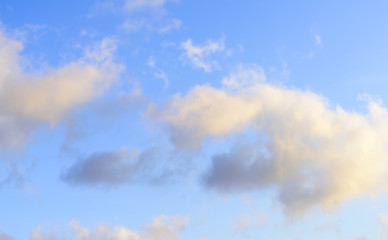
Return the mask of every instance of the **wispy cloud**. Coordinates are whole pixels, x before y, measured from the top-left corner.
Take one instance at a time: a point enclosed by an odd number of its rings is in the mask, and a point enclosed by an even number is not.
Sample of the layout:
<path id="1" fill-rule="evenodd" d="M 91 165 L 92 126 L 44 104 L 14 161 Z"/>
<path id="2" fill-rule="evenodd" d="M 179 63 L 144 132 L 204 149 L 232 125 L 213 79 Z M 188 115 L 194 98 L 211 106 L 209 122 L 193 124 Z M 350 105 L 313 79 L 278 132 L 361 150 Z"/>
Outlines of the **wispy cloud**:
<path id="1" fill-rule="evenodd" d="M 134 231 L 122 226 L 112 227 L 108 224 L 98 224 L 95 228 L 91 229 L 84 227 L 74 220 L 69 223 L 68 228 L 73 233 L 66 233 L 66 231 L 60 233 L 53 231 L 49 234 L 42 233 L 43 226 L 37 226 L 32 232 L 30 236 L 30 240 L 51 240 L 58 239 L 59 236 L 66 236 L 66 239 L 73 240 L 125 240 L 123 239 L 132 240 L 177 240 L 179 235 L 185 228 L 188 220 L 185 218 L 177 216 L 166 216 L 162 215 L 154 218 L 151 224 L 142 226 L 139 231 Z M 9 240 L 5 238 L 4 240 Z"/>
<path id="2" fill-rule="evenodd" d="M 224 42 L 223 38 L 217 41 L 209 40 L 205 44 L 194 46 L 191 39 L 189 39 L 181 44 L 181 48 L 185 51 L 184 56 L 188 58 L 194 66 L 194 67 L 202 69 L 206 72 L 211 72 L 215 68 L 219 68 L 217 61 L 212 59 L 212 54 L 223 52 L 225 49 Z"/>
<path id="3" fill-rule="evenodd" d="M 164 87 L 167 88 L 169 83 L 166 73 L 163 70 L 156 66 L 156 59 L 152 56 L 148 59 L 147 65 L 152 68 L 156 71 L 154 74 L 155 77 L 163 80 L 164 84 Z"/>
<path id="4" fill-rule="evenodd" d="M 321 41 L 321 36 L 317 34 L 315 36 L 315 45 L 320 46 L 321 46 L 322 42 Z"/>
<path id="5" fill-rule="evenodd" d="M 243 232 L 260 227 L 261 226 L 267 222 L 267 215 L 263 212 L 259 210 L 258 210 L 252 215 L 247 215 L 242 217 L 237 220 L 233 229 L 234 232 Z"/>
<path id="6" fill-rule="evenodd" d="M 125 9 L 129 11 L 133 11 L 138 10 L 150 8 L 158 8 L 162 7 L 169 1 L 178 1 L 176 0 L 126 0 Z"/>
<path id="7" fill-rule="evenodd" d="M 181 27 L 183 23 L 182 20 L 177 19 L 173 19 L 166 24 L 167 25 L 162 26 L 156 30 L 161 33 L 166 33 L 172 30 L 176 30 L 181 28 L 179 27 Z"/>

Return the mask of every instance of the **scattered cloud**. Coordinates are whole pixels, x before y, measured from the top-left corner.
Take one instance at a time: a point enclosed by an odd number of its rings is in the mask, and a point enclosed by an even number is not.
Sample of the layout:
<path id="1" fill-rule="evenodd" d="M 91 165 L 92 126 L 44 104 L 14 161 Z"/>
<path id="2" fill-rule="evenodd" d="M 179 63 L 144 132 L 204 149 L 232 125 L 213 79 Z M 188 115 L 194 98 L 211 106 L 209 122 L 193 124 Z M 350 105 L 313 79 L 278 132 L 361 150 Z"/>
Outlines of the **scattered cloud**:
<path id="1" fill-rule="evenodd" d="M 177 1 L 175 0 L 126 0 L 125 7 L 126 10 L 129 11 L 133 11 L 145 9 L 159 8 L 164 6 L 168 1 Z"/>
<path id="2" fill-rule="evenodd" d="M 163 26 L 156 30 L 160 33 L 166 33 L 172 30 L 176 30 L 180 29 L 180 28 L 183 23 L 181 20 L 177 19 L 173 19 L 168 23 L 166 24 L 168 25 Z"/>
<path id="3" fill-rule="evenodd" d="M 12 238 L 8 235 L 4 233 L 0 233 L 0 240 L 13 240 L 13 238 Z"/>
<path id="4" fill-rule="evenodd" d="M 316 29 L 312 28 L 310 28 L 310 32 L 313 36 L 314 38 L 314 42 L 316 46 L 322 46 L 322 39 L 320 34 L 318 33 L 317 33 Z"/>
<path id="5" fill-rule="evenodd" d="M 153 222 L 151 224 L 142 226 L 139 231 L 135 232 L 123 226 L 112 227 L 108 224 L 100 224 L 91 229 L 84 227 L 74 220 L 71 221 L 68 226 L 68 230 L 71 230 L 71 233 L 62 233 L 61 236 L 66 236 L 65 239 L 72 240 L 179 240 L 179 233 L 185 229 L 188 220 L 185 218 L 177 216 L 165 216 L 163 215 L 158 217 L 153 218 Z M 55 234 L 53 231 L 51 234 L 46 234 L 42 232 L 42 226 L 37 226 L 30 235 L 30 240 L 51 240 L 60 239 L 56 236 L 60 233 Z"/>
<path id="6" fill-rule="evenodd" d="M 322 42 L 321 44 L 321 36 L 317 34 L 315 36 L 315 45 L 320 46 L 321 46 Z"/>
<path id="7" fill-rule="evenodd" d="M 138 31 L 142 29 L 144 29 L 153 32 L 163 33 L 167 33 L 173 30 L 179 30 L 181 26 L 183 23 L 181 20 L 177 19 L 163 20 L 141 19 L 130 19 L 125 21 L 118 27 L 121 29 L 129 33 L 137 32 Z"/>
<path id="8" fill-rule="evenodd" d="M 263 82 L 267 79 L 266 78 L 264 71 L 261 66 L 255 65 L 256 64 L 248 65 L 239 64 L 237 71 L 233 72 L 230 76 L 222 78 L 222 84 L 227 87 L 232 88 L 234 88 L 238 89 L 242 87 L 250 86 L 256 83 Z"/>
<path id="9" fill-rule="evenodd" d="M 156 59 L 152 56 L 148 59 L 147 65 L 155 70 L 154 76 L 157 78 L 162 79 L 164 83 L 164 87 L 167 88 L 169 84 L 169 82 L 167 76 L 163 70 L 156 66 Z"/>
<path id="10" fill-rule="evenodd" d="M 277 191 L 277 198 L 284 207 L 285 213 L 290 216 L 300 214 L 311 208 L 319 206 L 326 209 L 360 196 L 371 195 L 387 189 L 386 181 L 388 166 L 386 162 L 388 138 L 388 113 L 380 101 L 368 101 L 368 113 L 347 112 L 339 106 L 333 108 L 328 104 L 328 100 L 310 91 L 302 91 L 259 82 L 239 89 L 226 87 L 219 89 L 206 85 L 194 87 L 186 96 L 175 95 L 166 106 L 159 110 L 149 106 L 148 116 L 166 124 L 170 132 L 172 142 L 179 148 L 200 148 L 201 141 L 209 137 L 222 137 L 247 130 L 256 133 L 256 139 L 239 143 L 228 152 L 213 156 L 211 169 L 204 177 L 205 187 L 225 192 L 236 192 L 272 188 Z"/>
<path id="11" fill-rule="evenodd" d="M 253 229 L 255 229 L 261 226 L 267 222 L 267 215 L 263 212 L 259 210 L 252 215 L 253 216 L 249 215 L 243 216 L 243 217 L 237 220 L 233 229 L 234 232 L 244 232 Z"/>
<path id="12" fill-rule="evenodd" d="M 191 39 L 189 39 L 181 44 L 181 48 L 185 51 L 183 55 L 191 61 L 195 68 L 203 69 L 206 72 L 211 72 L 214 68 L 218 68 L 218 64 L 217 61 L 211 59 L 212 54 L 223 52 L 225 49 L 224 42 L 223 38 L 217 41 L 209 40 L 205 44 L 194 46 Z"/>

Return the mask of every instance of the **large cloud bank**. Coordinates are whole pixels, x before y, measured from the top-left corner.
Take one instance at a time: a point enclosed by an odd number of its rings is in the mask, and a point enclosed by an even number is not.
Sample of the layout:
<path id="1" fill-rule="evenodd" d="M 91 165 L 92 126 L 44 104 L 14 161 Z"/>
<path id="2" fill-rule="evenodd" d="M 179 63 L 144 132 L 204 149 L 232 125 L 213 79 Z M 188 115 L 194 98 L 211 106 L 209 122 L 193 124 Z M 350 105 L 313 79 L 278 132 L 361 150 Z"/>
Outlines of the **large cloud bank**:
<path id="1" fill-rule="evenodd" d="M 241 68 L 238 72 L 223 80 L 224 85 L 221 89 L 206 85 L 195 87 L 184 96 L 176 95 L 161 109 L 149 108 L 149 116 L 167 125 L 170 132 L 172 142 L 179 148 L 187 148 L 198 149 L 205 138 L 230 136 L 235 133 L 247 131 L 255 133 L 256 139 L 237 144 L 227 152 L 212 157 L 212 167 L 203 179 L 206 187 L 225 192 L 237 192 L 250 190 L 275 189 L 278 199 L 288 214 L 297 214 L 316 206 L 330 208 L 345 201 L 364 195 L 371 195 L 387 189 L 388 151 L 388 116 L 387 109 L 383 107 L 381 101 L 368 101 L 368 110 L 366 114 L 343 110 L 340 106 L 331 107 L 326 99 L 310 91 L 303 91 L 276 86 L 266 83 L 259 66 L 246 69 Z"/>

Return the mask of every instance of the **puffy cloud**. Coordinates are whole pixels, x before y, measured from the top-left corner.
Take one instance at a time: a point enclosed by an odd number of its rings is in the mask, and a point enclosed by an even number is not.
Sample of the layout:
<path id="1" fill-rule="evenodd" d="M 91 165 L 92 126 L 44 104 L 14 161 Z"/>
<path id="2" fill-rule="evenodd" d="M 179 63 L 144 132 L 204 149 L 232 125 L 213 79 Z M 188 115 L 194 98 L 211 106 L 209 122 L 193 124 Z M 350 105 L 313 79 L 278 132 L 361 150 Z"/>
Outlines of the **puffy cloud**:
<path id="1" fill-rule="evenodd" d="M 170 102 L 160 111 L 156 110 L 151 104 L 148 110 L 148 115 L 157 119 L 162 122 L 168 123 L 171 131 L 171 139 L 175 145 L 181 148 L 187 148 L 198 149 L 203 138 L 210 136 L 222 137 L 230 133 L 241 131 L 248 122 L 252 121 L 255 116 L 257 116 L 261 108 L 261 104 L 259 100 L 254 98 L 252 94 L 240 95 L 230 94 L 224 91 L 206 85 L 196 87 L 188 93 L 188 95 L 182 98 L 179 94 L 174 96 Z"/>
<path id="2" fill-rule="evenodd" d="M 87 103 L 97 96 L 102 94 L 109 86 L 122 70 L 122 66 L 114 63 L 112 59 L 112 53 L 115 49 L 115 44 L 113 39 L 107 38 L 99 43 L 85 50 L 84 56 L 76 61 L 67 64 L 57 69 L 50 69 L 42 73 L 25 73 L 22 63 L 27 61 L 20 56 L 20 52 L 23 48 L 23 43 L 9 38 L 0 30 L 0 54 L 2 57 L 0 61 L 0 141 L 1 147 L 21 147 L 28 138 L 31 132 L 41 123 L 48 123 L 52 125 L 57 123 L 69 112 L 73 109 L 79 106 Z"/>
<path id="3" fill-rule="evenodd" d="M 11 240 L 14 238 L 12 238 L 8 235 L 4 233 L 0 233 L 0 240 Z"/>
<path id="4" fill-rule="evenodd" d="M 181 48 L 185 51 L 184 56 L 188 58 L 192 63 L 194 67 L 202 69 L 206 72 L 211 72 L 213 69 L 218 67 L 217 61 L 211 59 L 210 56 L 218 52 L 224 52 L 225 48 L 223 39 L 216 41 L 208 40 L 204 45 L 194 46 L 191 39 L 189 39 L 181 44 Z"/>
<path id="5" fill-rule="evenodd" d="M 82 226 L 77 222 L 73 220 L 68 224 L 72 232 L 65 238 L 71 240 L 177 240 L 180 232 L 181 232 L 185 229 L 187 222 L 186 218 L 175 216 L 165 216 L 163 215 L 158 217 L 153 218 L 153 222 L 151 224 L 143 226 L 138 232 L 133 231 L 125 227 L 121 226 L 112 228 L 109 224 L 102 224 L 98 225 L 93 229 L 89 229 Z M 41 230 L 41 226 L 39 226 L 31 233 L 30 240 L 50 240 L 61 239 L 63 238 L 56 237 L 55 234 L 47 235 L 43 234 Z"/>
<path id="6" fill-rule="evenodd" d="M 226 192 L 233 192 L 271 188 L 276 190 L 278 199 L 283 206 L 287 214 L 297 214 L 316 206 L 330 208 L 345 201 L 364 195 L 370 195 L 387 190 L 387 175 L 388 165 L 386 161 L 388 154 L 388 113 L 380 101 L 368 101 L 368 113 L 347 112 L 339 106 L 331 107 L 326 99 L 310 91 L 303 91 L 276 86 L 263 82 L 257 82 L 247 86 L 217 89 L 210 86 L 197 86 L 184 97 L 175 95 L 166 106 L 160 110 L 151 107 L 148 114 L 167 125 L 170 130 L 172 142 L 179 147 L 199 147 L 203 139 L 209 137 L 221 137 L 248 130 L 256 135 L 256 139 L 249 138 L 246 142 L 238 144 L 228 152 L 216 155 L 212 159 L 212 167 L 204 178 L 204 186 Z"/>

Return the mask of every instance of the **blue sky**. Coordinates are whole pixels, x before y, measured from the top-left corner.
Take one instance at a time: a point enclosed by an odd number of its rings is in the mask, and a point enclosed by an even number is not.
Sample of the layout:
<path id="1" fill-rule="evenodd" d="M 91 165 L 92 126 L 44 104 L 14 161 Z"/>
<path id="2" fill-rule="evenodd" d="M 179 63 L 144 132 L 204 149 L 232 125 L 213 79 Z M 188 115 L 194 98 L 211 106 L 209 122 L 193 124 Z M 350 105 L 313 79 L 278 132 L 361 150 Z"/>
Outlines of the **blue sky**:
<path id="1" fill-rule="evenodd" d="M 321 3 L 308 1 L 240 1 L 132 0 L 38 1 L 3 0 L 0 6 L 0 240 L 176 240 L 257 239 L 298 240 L 309 239 L 378 240 L 388 239 L 387 173 L 388 141 L 387 79 L 388 73 L 388 3 L 384 1 L 326 1 Z"/>

